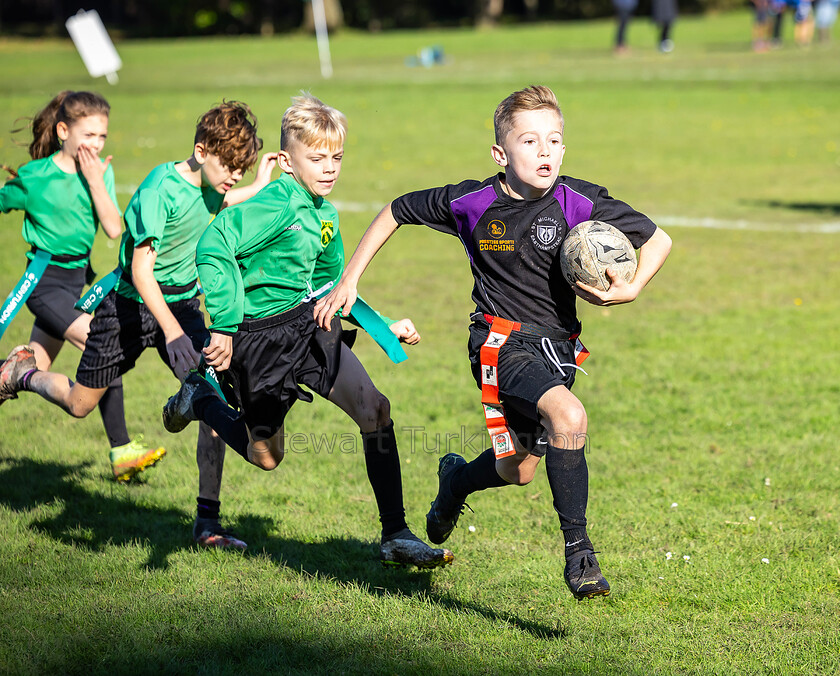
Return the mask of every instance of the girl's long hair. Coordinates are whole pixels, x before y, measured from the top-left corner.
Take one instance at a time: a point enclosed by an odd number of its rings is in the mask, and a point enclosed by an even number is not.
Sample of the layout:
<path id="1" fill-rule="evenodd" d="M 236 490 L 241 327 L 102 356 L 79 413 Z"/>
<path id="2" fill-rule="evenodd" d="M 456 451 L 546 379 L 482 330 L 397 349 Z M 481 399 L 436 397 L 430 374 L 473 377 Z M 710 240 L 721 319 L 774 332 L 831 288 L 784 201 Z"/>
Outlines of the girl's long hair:
<path id="1" fill-rule="evenodd" d="M 59 150 L 61 146 L 60 140 L 57 135 L 56 126 L 58 122 L 63 122 L 70 126 L 75 122 L 85 117 L 93 115 L 109 115 L 110 106 L 104 98 L 96 93 L 85 91 L 75 91 L 65 90 L 56 95 L 42 110 L 31 119 L 27 125 L 13 131 L 13 133 L 22 131 L 27 128 L 31 129 L 33 138 L 27 149 L 32 159 L 41 159 L 49 156 Z"/>

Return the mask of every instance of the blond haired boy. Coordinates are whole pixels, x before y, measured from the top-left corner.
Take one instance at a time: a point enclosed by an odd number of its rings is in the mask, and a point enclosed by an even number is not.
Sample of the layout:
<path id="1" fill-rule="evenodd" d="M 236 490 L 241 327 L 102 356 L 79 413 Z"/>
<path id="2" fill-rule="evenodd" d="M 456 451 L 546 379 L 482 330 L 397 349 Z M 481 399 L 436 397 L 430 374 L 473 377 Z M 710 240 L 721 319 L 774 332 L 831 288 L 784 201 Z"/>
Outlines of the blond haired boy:
<path id="1" fill-rule="evenodd" d="M 164 423 L 171 432 L 183 429 L 191 419 L 206 422 L 245 459 L 264 470 L 274 470 L 284 457 L 284 420 L 296 400 L 313 401 L 300 384 L 343 409 L 360 427 L 368 477 L 374 492 L 382 526 L 380 557 L 383 563 L 433 568 L 454 560 L 448 549 L 433 549 L 413 535 L 406 525 L 398 452 L 388 400 L 376 388 L 343 337 L 339 318 L 332 318 L 330 333 L 319 329 L 313 319 L 313 292 L 340 278 L 345 259 L 336 209 L 326 200 L 340 174 L 347 124 L 344 115 L 309 94 L 295 98 L 283 118 L 278 163 L 284 174 L 250 200 L 219 215 L 198 243 L 197 263 L 210 319 L 211 341 L 204 351 L 206 362 L 220 372 L 227 372 L 241 416 L 219 399 L 207 381 L 194 373 L 164 407 Z M 420 339 L 409 319 L 391 323 L 393 333 L 411 344 Z"/>
<path id="2" fill-rule="evenodd" d="M 483 181 L 472 180 L 404 195 L 383 209 L 367 230 L 336 288 L 317 305 L 316 319 L 323 328 L 340 307 L 347 314 L 355 303 L 358 280 L 375 254 L 401 224 L 420 223 L 460 238 L 469 258 L 475 282 L 472 298 L 477 307 L 471 318 L 469 349 L 472 370 L 484 402 L 498 405 L 484 408 L 493 445 L 471 462 L 451 452 L 439 462 L 439 491 L 427 516 L 427 535 L 433 543 L 444 543 L 456 525 L 468 495 L 492 487 L 529 484 L 543 455 L 546 459 L 546 471 L 565 540 L 565 581 L 577 599 L 609 594 L 610 586 L 602 575 L 587 530 L 588 472 L 584 452 L 588 424 L 583 404 L 570 392 L 576 371 L 575 340 L 581 329 L 575 310 L 575 294 L 598 306 L 631 302 L 664 263 L 670 249 L 670 239 L 647 218 L 609 195 L 604 187 L 558 174 L 566 148 L 563 144 L 564 120 L 553 91 L 536 85 L 513 93 L 498 105 L 494 119 L 496 142 L 491 149 L 492 158 L 505 171 Z M 559 271 L 559 247 L 571 228 L 587 220 L 603 220 L 622 230 L 641 252 L 636 277 L 629 283 L 612 274 L 609 292 L 568 285 Z"/>

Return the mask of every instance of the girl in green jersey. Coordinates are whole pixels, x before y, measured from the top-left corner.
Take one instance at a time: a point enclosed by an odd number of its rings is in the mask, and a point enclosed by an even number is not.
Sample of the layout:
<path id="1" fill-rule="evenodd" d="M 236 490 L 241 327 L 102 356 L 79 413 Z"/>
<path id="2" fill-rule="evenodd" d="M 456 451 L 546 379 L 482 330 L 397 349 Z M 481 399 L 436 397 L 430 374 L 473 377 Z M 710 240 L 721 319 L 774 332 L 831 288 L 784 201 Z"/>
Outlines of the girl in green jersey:
<path id="1" fill-rule="evenodd" d="M 66 340 L 83 351 L 92 316 L 75 309 L 74 304 L 81 294 L 90 272 L 89 256 L 96 230 L 100 225 L 110 239 L 121 236 L 121 214 L 116 202 L 111 156 L 99 159 L 107 137 L 110 106 L 104 98 L 92 92 L 62 91 L 31 120 L 32 140 L 28 151 L 33 160 L 22 166 L 0 190 L 0 211 L 24 210 L 23 237 L 32 248 L 27 255 L 30 261 L 38 250 L 50 253 L 50 263 L 27 301 L 27 306 L 36 317 L 29 342 L 39 369 L 48 370 Z M 99 405 L 111 449 L 111 463 L 115 479 L 126 481 L 139 471 L 157 462 L 165 452 L 163 448 L 151 449 L 143 447 L 139 439 L 131 441 L 126 430 L 121 379 L 115 379 Z"/>

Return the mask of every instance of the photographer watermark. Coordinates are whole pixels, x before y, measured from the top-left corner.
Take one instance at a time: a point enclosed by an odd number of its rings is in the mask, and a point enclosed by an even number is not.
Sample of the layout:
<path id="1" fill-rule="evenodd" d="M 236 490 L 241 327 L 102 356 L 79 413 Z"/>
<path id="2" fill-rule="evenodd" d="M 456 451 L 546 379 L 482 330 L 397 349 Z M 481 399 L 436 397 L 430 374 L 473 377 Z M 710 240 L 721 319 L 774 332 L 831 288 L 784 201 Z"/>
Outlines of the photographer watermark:
<path id="1" fill-rule="evenodd" d="M 443 455 L 449 453 L 457 453 L 464 456 L 477 456 L 491 445 L 488 431 L 484 426 L 469 427 L 462 425 L 455 431 L 431 430 L 423 425 L 407 425 L 395 429 L 401 453 Z M 283 448 L 286 453 L 341 454 L 354 454 L 364 451 L 360 434 L 351 432 L 333 433 L 291 432 L 281 434 Z M 554 436 L 551 442 L 552 446 L 563 449 L 589 449 L 589 436 L 579 434 L 569 437 L 561 434 Z M 538 445 L 545 446 L 547 438 L 543 435 L 536 440 L 520 439 L 521 444 L 529 449 Z M 252 437 L 258 439 L 273 436 L 268 429 L 262 435 L 260 428 L 251 429 Z"/>

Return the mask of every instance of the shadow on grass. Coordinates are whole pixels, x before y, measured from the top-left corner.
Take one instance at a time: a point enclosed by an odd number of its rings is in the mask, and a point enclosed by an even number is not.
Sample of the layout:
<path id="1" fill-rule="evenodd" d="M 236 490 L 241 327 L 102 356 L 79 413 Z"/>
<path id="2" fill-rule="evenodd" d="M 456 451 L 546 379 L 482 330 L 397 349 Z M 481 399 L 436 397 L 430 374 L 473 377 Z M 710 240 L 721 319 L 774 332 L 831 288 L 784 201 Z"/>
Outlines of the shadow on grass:
<path id="1" fill-rule="evenodd" d="M 241 517 L 237 530 L 255 542 L 264 542 L 262 553 L 280 565 L 311 577 L 320 577 L 360 587 L 372 595 L 420 598 L 447 610 L 472 613 L 483 617 L 495 624 L 503 623 L 540 639 L 558 639 L 567 637 L 568 630 L 557 622 L 555 627 L 473 603 L 455 599 L 448 595 L 435 591 L 431 583 L 434 572 L 411 568 L 385 567 L 378 560 L 379 553 L 377 544 L 353 538 L 331 538 L 318 542 L 307 542 L 270 536 L 267 531 L 259 532 L 260 524 L 250 523 L 251 517 Z"/>
<path id="2" fill-rule="evenodd" d="M 75 479 L 75 475 L 86 470 L 92 463 L 69 465 L 16 458 L 0 457 L 0 503 L 15 511 L 28 510 L 41 506 L 61 504 L 61 512 L 53 517 L 33 520 L 28 527 L 46 534 L 57 541 L 92 551 L 101 552 L 108 547 L 134 544 L 145 542 L 151 549 L 145 566 L 154 569 L 168 568 L 168 558 L 171 553 L 192 546 L 189 536 L 189 517 L 183 511 L 138 505 L 128 499 L 87 492 Z"/>
<path id="3" fill-rule="evenodd" d="M 154 569 L 167 569 L 169 554 L 194 546 L 188 539 L 190 516 L 179 510 L 139 505 L 127 499 L 88 492 L 74 478 L 89 467 L 91 463 L 67 465 L 16 458 L 0 457 L 0 503 L 16 512 L 49 505 L 60 505 L 60 513 L 54 516 L 33 520 L 28 527 L 63 543 L 99 553 L 110 547 L 143 543 L 151 550 L 145 566 Z M 241 515 L 237 522 L 237 531 L 250 543 L 264 543 L 262 551 L 248 550 L 253 554 L 263 554 L 277 564 L 307 576 L 330 579 L 342 584 L 352 584 L 375 596 L 421 597 L 447 610 L 477 614 L 495 623 L 502 622 L 540 639 L 564 638 L 569 631 L 559 625 L 550 626 L 469 602 L 464 602 L 434 591 L 431 582 L 433 572 L 398 568 L 385 568 L 378 562 L 378 544 L 353 538 L 333 538 L 314 543 L 271 536 L 272 522 L 264 517 L 253 515 Z"/>
<path id="4" fill-rule="evenodd" d="M 825 216 L 830 217 L 835 217 L 840 216 L 840 202 L 787 202 L 779 200 L 748 200 L 743 202 L 752 206 L 763 207 L 767 207 L 783 209 L 795 211 L 803 211 Z"/>

